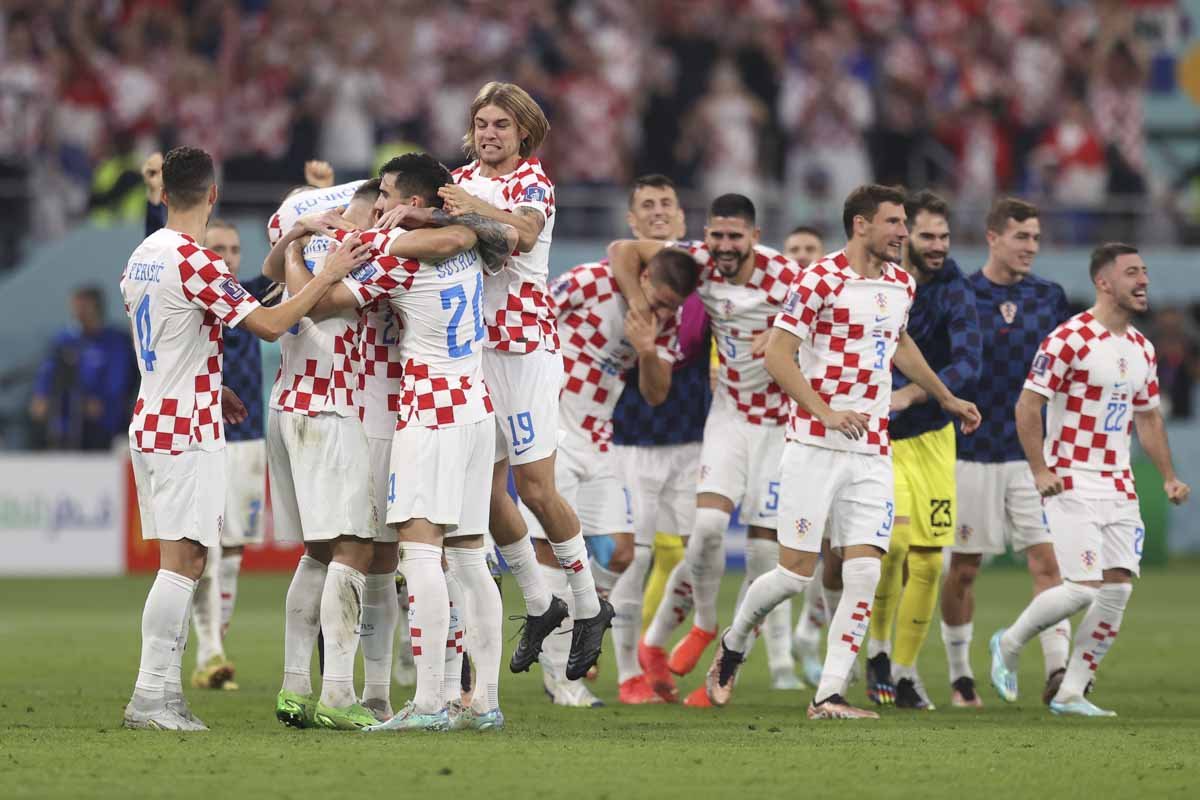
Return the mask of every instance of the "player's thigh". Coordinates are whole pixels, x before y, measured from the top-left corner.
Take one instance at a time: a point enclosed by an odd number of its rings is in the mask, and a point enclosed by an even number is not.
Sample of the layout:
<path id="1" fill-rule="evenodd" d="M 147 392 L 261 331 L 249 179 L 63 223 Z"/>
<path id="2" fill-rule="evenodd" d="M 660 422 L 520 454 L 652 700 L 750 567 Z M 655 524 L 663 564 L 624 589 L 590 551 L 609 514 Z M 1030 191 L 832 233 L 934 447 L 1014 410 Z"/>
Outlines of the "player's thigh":
<path id="1" fill-rule="evenodd" d="M 751 460 L 755 455 L 751 450 L 751 425 L 742 418 L 731 400 L 722 400 L 726 395 L 719 395 L 712 404 L 705 428 L 700 460 L 699 478 L 696 489 L 698 494 L 713 493 L 726 498 L 736 505 L 742 501 L 749 477 Z"/>
<path id="2" fill-rule="evenodd" d="M 1102 580 L 1103 525 L 1105 521 L 1100 504 L 1076 496 L 1071 492 L 1044 498 L 1044 509 L 1053 541 L 1055 554 L 1062 578 L 1077 582 Z"/>
<path id="3" fill-rule="evenodd" d="M 496 460 L 508 459 L 513 466 L 539 461 L 553 454 L 558 445 L 559 413 L 558 401 L 563 375 L 562 355 L 540 349 L 528 354 L 517 355 L 489 349 L 483 353 L 483 369 L 495 412 L 497 437 L 496 442 Z"/>
<path id="4" fill-rule="evenodd" d="M 670 469 L 665 486 L 660 494 L 656 527 L 656 532 L 665 532 L 685 536 L 690 535 L 695 523 L 698 468 L 702 446 L 700 442 L 671 446 Z"/>
<path id="5" fill-rule="evenodd" d="M 255 440 L 227 442 L 225 452 L 227 476 L 227 488 L 224 525 L 221 540 L 222 547 L 235 547 L 261 543 L 263 538 L 262 512 L 265 499 L 266 475 L 266 449 L 264 440 Z"/>
<path id="6" fill-rule="evenodd" d="M 959 461 L 955 466 L 957 506 L 957 524 L 952 552 L 968 555 L 1000 554 L 1005 551 L 1005 523 L 1006 505 L 1004 464 L 963 461 Z"/>
<path id="7" fill-rule="evenodd" d="M 1103 570 L 1116 569 L 1127 570 L 1135 576 L 1140 576 L 1140 563 L 1144 547 L 1145 535 L 1145 528 L 1137 500 L 1124 499 L 1105 502 L 1107 511 L 1103 530 L 1103 539 L 1100 562 Z"/>
<path id="8" fill-rule="evenodd" d="M 633 532 L 633 516 L 628 494 L 623 483 L 617 476 L 608 453 L 599 454 L 588 473 L 580 483 L 576 496 L 576 509 L 585 536 L 606 535 Z"/>
<path id="9" fill-rule="evenodd" d="M 458 524 L 453 535 L 472 536 L 486 534 L 489 529 L 490 501 L 489 493 L 492 475 L 495 429 L 489 418 L 465 427 L 465 440 L 463 447 L 465 458 L 458 495 L 461 503 Z"/>
<path id="10" fill-rule="evenodd" d="M 206 547 L 219 545 L 223 523 L 226 489 L 226 468 L 224 451 L 191 450 L 176 455 L 135 452 L 131 454 L 138 497 L 143 538 L 166 541 L 193 540 Z"/>
<path id="11" fill-rule="evenodd" d="M 613 452 L 621 480 L 627 492 L 632 520 L 632 530 L 637 544 L 652 545 L 664 489 L 669 470 L 669 459 L 663 451 L 668 448 L 628 446 L 614 448 Z M 694 507 L 694 491 L 689 499 Z"/>
<path id="12" fill-rule="evenodd" d="M 490 457 L 485 450 L 494 454 L 494 442 L 486 436 L 472 435 L 485 428 L 490 432 L 493 428 L 491 418 L 479 422 L 436 429 L 417 426 L 407 426 L 397 431 L 393 438 L 390 473 L 395 476 L 396 495 L 389 501 L 387 521 L 390 525 L 400 525 L 415 519 L 450 528 L 458 528 L 463 520 L 464 494 L 469 482 L 478 486 L 479 497 L 469 498 L 487 508 L 490 503 L 491 469 L 482 469 L 479 462 L 488 462 Z M 476 535 L 486 531 L 486 521 L 483 530 L 464 530 L 456 535 Z"/>
<path id="13" fill-rule="evenodd" d="M 367 539 L 373 538 L 375 531 L 372 521 L 374 508 L 371 498 L 369 449 L 364 429 L 356 416 L 343 417 L 328 412 L 311 417 L 289 413 L 290 420 L 282 426 L 292 468 L 292 477 L 305 541 L 326 541 L 345 536 Z"/>
<path id="14" fill-rule="evenodd" d="M 956 442 L 953 426 L 948 424 L 942 428 L 908 439 L 893 442 L 895 485 L 895 517 L 908 517 L 906 540 L 912 546 L 938 548 L 950 545 L 954 542 L 957 498 L 955 467 Z M 906 493 L 908 497 L 902 497 L 902 490 Z"/>
<path id="15" fill-rule="evenodd" d="M 1053 539 L 1042 499 L 1036 488 L 1032 472 L 1026 461 L 1005 464 L 1005 487 L 1006 533 L 1014 552 L 1022 552 L 1034 545 L 1052 543 Z"/>
<path id="16" fill-rule="evenodd" d="M 840 472 L 837 457 L 844 454 L 832 450 L 794 442 L 786 442 L 783 448 L 780 471 L 780 499 L 777 517 L 777 534 L 781 547 L 817 554 L 821 547 L 821 540 L 835 500 L 844 477 Z"/>
<path id="17" fill-rule="evenodd" d="M 393 438 L 372 438 L 368 437 L 368 450 L 369 472 L 368 480 L 369 492 L 372 508 L 371 524 L 375 532 L 375 541 L 381 543 L 389 543 L 398 541 L 398 531 L 387 523 L 387 506 L 397 489 L 391 470 L 391 457 Z"/>
<path id="18" fill-rule="evenodd" d="M 833 523 L 831 527 L 831 543 L 834 548 L 846 548 L 854 546 L 868 546 L 878 548 L 885 551 L 889 549 L 895 514 L 893 469 L 891 459 L 885 456 L 854 453 L 838 453 L 840 460 L 836 472 L 846 476 L 840 485 L 833 503 Z"/>
<path id="19" fill-rule="evenodd" d="M 293 479 L 292 465 L 287 443 L 286 429 L 293 414 L 272 409 L 269 413 L 266 439 L 267 461 L 274 535 L 277 541 L 298 543 L 304 541 L 295 483 Z"/>
<path id="20" fill-rule="evenodd" d="M 780 472 L 785 432 L 782 426 L 764 425 L 756 426 L 751 438 L 751 454 L 748 466 L 748 477 L 745 494 L 742 504 L 742 519 L 747 525 L 769 529 L 776 529 L 780 498 Z"/>

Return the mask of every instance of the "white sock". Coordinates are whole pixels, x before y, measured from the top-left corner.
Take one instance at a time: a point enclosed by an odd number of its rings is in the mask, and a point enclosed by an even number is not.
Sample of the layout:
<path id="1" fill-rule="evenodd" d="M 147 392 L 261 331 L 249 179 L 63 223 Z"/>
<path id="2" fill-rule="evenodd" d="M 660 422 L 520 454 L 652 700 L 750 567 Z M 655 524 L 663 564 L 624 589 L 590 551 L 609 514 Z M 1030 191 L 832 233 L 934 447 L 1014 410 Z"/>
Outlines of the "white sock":
<path id="1" fill-rule="evenodd" d="M 724 541 L 729 525 L 731 515 L 721 510 L 712 508 L 697 508 L 693 534 L 689 539 L 685 553 L 693 578 L 694 600 L 694 626 L 707 631 L 714 631 L 718 628 L 717 600 L 725 562 Z"/>
<path id="2" fill-rule="evenodd" d="M 621 574 L 619 574 L 599 565 L 598 563 L 592 562 L 590 566 L 595 583 L 596 592 L 598 596 L 605 599 L 609 599 L 612 592 Z"/>
<path id="3" fill-rule="evenodd" d="M 620 576 L 613 590 L 611 597 L 615 612 L 612 634 L 618 673 L 618 685 L 642 673 L 637 657 L 637 643 L 640 630 L 642 603 L 645 580 L 652 558 L 652 548 L 646 545 L 636 545 L 632 562 Z"/>
<path id="4" fill-rule="evenodd" d="M 821 592 L 826 612 L 826 625 L 830 623 L 839 606 L 844 589 L 829 589 L 822 585 Z"/>
<path id="5" fill-rule="evenodd" d="M 242 560 L 242 553 L 235 552 L 221 555 L 219 569 L 219 578 L 221 605 L 221 631 L 223 637 L 229 628 L 236 602 L 238 582 Z"/>
<path id="6" fill-rule="evenodd" d="M 397 594 L 400 612 L 396 628 L 397 636 L 396 657 L 411 663 L 412 659 L 411 647 L 412 645 L 409 628 L 408 613 L 409 609 L 407 584 Z"/>
<path id="7" fill-rule="evenodd" d="M 1060 702 L 1082 698 L 1087 685 L 1117 637 L 1133 587 L 1131 583 L 1105 583 L 1097 590 L 1095 598 L 1083 619 L 1075 636 L 1074 647 L 1068 662 L 1067 670 L 1055 699 Z"/>
<path id="8" fill-rule="evenodd" d="M 195 581 L 173 572 L 160 569 L 148 593 L 143 610 L 141 656 L 134 694 L 153 701 L 162 700 L 169 672 L 177 654 L 182 652 L 187 626 L 188 609 L 195 586 Z"/>
<path id="9" fill-rule="evenodd" d="M 484 713 L 498 708 L 498 689 L 502 650 L 503 607 L 500 594 L 486 561 L 486 551 L 482 548 L 460 548 L 446 547 L 445 553 L 451 571 L 460 584 L 463 591 L 468 623 L 466 627 L 467 648 L 475 669 L 474 691 L 471 705 L 477 712 Z"/>
<path id="10" fill-rule="evenodd" d="M 562 543 L 550 542 L 554 554 L 565 574 L 574 598 L 574 613 L 578 619 L 588 619 L 600 614 L 600 604 L 590 566 L 583 535 L 581 531 L 570 539 Z"/>
<path id="11" fill-rule="evenodd" d="M 498 549 L 520 587 L 528 615 L 539 616 L 548 610 L 551 599 L 551 593 L 543 581 L 531 539 L 527 535 L 514 544 L 498 545 Z"/>
<path id="12" fill-rule="evenodd" d="M 767 653 L 768 668 L 773 673 L 784 671 L 794 671 L 795 663 L 791 653 L 791 600 L 790 595 L 773 608 L 758 629 L 760 634 L 764 637 Z M 747 578 L 752 575 L 756 578 L 771 571 L 779 562 L 779 546 L 777 541 L 761 539 L 750 539 L 746 544 Z"/>
<path id="13" fill-rule="evenodd" d="M 574 617 L 570 612 L 557 629 L 545 638 L 539 660 L 544 673 L 554 682 L 565 680 L 565 668 L 569 655 L 572 624 Z M 569 610 L 574 611 L 574 595 L 569 590 L 566 573 L 561 568 L 539 564 L 544 583 L 552 593 L 565 598 Z"/>
<path id="14" fill-rule="evenodd" d="M 811 580 L 804 593 L 804 602 L 794 632 L 795 641 L 814 646 L 819 640 L 820 631 L 826 626 L 827 620 L 824 598 L 821 590 L 822 586 L 823 568 L 824 562 L 819 560 Z"/>
<path id="15" fill-rule="evenodd" d="M 1035 596 L 1000 639 L 1000 649 L 1009 669 L 1017 669 L 1020 650 L 1035 636 L 1045 629 L 1055 626 L 1087 606 L 1093 601 L 1097 590 L 1091 587 L 1069 581 L 1065 581 L 1059 585 L 1046 590 Z"/>
<path id="16" fill-rule="evenodd" d="M 949 679 L 952 685 L 958 679 L 963 677 L 974 678 L 970 662 L 970 649 L 973 636 L 973 623 L 969 622 L 959 625 L 949 625 L 942 620 L 941 625 L 941 633 L 946 653 L 949 672 Z"/>
<path id="17" fill-rule="evenodd" d="M 320 620 L 324 646 L 324 666 L 320 702 L 329 707 L 344 708 L 357 702 L 353 685 L 355 661 L 360 641 L 363 598 L 365 591 L 366 575 L 348 565 L 334 561 L 329 565 L 321 599 Z"/>
<path id="18" fill-rule="evenodd" d="M 192 596 L 188 603 L 184 618 L 182 639 L 175 651 L 164 683 L 164 693 L 167 701 L 174 697 L 182 697 L 183 692 L 182 681 L 182 662 L 187 647 L 191 625 L 190 620 L 194 605 L 195 594 L 193 589 Z"/>
<path id="19" fill-rule="evenodd" d="M 815 701 L 820 703 L 832 695 L 842 693 L 868 627 L 875 590 L 881 576 L 881 562 L 879 558 L 861 557 L 846 560 L 842 565 L 843 595 L 830 621 L 827 642 L 827 651 L 820 684 L 815 694 Z"/>
<path id="20" fill-rule="evenodd" d="M 1041 632 L 1038 636 L 1043 654 L 1045 678 L 1059 669 L 1066 669 L 1072 640 L 1071 633 L 1071 624 L 1069 619 L 1064 619 L 1056 625 Z"/>
<path id="21" fill-rule="evenodd" d="M 881 653 L 890 655 L 891 640 L 880 640 L 872 638 L 868 638 L 867 645 L 867 655 L 868 659 L 873 658 Z"/>
<path id="22" fill-rule="evenodd" d="M 328 567 L 305 553 L 300 559 L 286 596 L 285 617 L 284 673 L 283 689 L 307 696 L 312 693 L 310 673 L 312 655 L 320 630 L 320 616 L 322 595 Z"/>
<path id="23" fill-rule="evenodd" d="M 787 598 L 804 591 L 811 578 L 797 574 L 777 565 L 774 569 L 756 579 L 747 590 L 745 597 L 735 616 L 734 621 L 724 640 L 725 646 L 735 651 L 745 653 L 748 648 L 753 630 L 765 620 L 770 612 Z"/>
<path id="24" fill-rule="evenodd" d="M 399 604 L 395 589 L 394 572 L 383 574 L 366 574 L 363 600 L 360 645 L 363 657 L 364 678 L 363 699 L 390 701 L 390 691 L 394 636 L 399 616 Z"/>
<path id="25" fill-rule="evenodd" d="M 691 572 L 685 560 L 681 560 L 674 568 L 668 577 L 660 603 L 644 636 L 646 644 L 653 647 L 664 648 L 675 629 L 684 622 L 692 609 L 694 596 Z"/>
<path id="26" fill-rule="evenodd" d="M 204 665 L 215 656 L 224 656 L 221 637 L 220 547 L 210 547 L 208 553 L 205 568 L 200 578 L 197 582 L 192 604 L 192 621 L 195 626 L 197 643 L 196 662 L 197 666 Z"/>
<path id="27" fill-rule="evenodd" d="M 418 543 L 404 542 L 401 547 L 403 555 L 402 569 L 407 581 L 409 592 L 409 621 L 413 655 L 417 673 L 417 683 L 413 699 L 417 713 L 437 713 L 443 706 L 443 681 L 445 665 L 444 653 L 449 627 L 449 599 L 447 585 L 442 566 L 442 547 Z"/>
<path id="28" fill-rule="evenodd" d="M 462 586 L 452 571 L 446 571 L 445 575 L 449 602 L 449 618 L 448 631 L 445 647 L 444 668 L 442 684 L 442 700 L 447 704 L 453 701 L 461 701 L 462 669 L 464 654 L 464 626 L 466 602 Z"/>

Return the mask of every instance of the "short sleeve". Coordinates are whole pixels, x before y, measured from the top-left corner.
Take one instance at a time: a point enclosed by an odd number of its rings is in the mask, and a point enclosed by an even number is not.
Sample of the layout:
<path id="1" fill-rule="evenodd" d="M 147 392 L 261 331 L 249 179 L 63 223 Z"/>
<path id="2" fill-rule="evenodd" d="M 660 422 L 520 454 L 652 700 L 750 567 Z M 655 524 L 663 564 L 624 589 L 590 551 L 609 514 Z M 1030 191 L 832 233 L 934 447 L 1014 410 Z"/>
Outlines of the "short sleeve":
<path id="1" fill-rule="evenodd" d="M 549 286 L 549 302 L 552 310 L 556 316 L 560 316 L 565 312 L 580 306 L 583 301 L 583 294 L 579 279 L 579 267 L 568 271 L 552 282 Z"/>
<path id="2" fill-rule="evenodd" d="M 222 259 L 214 252 L 189 241 L 177 249 L 182 292 L 188 302 L 216 316 L 226 326 L 235 327 L 260 305 L 249 291 L 238 282 Z"/>
<path id="3" fill-rule="evenodd" d="M 351 272 L 342 282 L 354 295 L 360 308 L 390 294 L 399 289 L 406 289 L 411 283 L 411 277 L 419 268 L 419 262 L 388 256 L 384 256 L 365 263 Z"/>
<path id="4" fill-rule="evenodd" d="M 1064 390 L 1075 354 L 1075 350 L 1069 342 L 1074 331 L 1060 327 L 1043 340 L 1033 360 L 1023 388 L 1049 398 Z"/>
<path id="5" fill-rule="evenodd" d="M 1133 398 L 1133 405 L 1136 410 L 1147 411 L 1159 407 L 1160 401 L 1156 354 L 1150 342 L 1144 344 L 1146 358 L 1148 363 L 1148 369 L 1146 381 L 1135 394 Z"/>
<path id="6" fill-rule="evenodd" d="M 821 309 L 835 293 L 834 276 L 826 270 L 818 266 L 803 270 L 793 283 L 783 303 L 781 311 L 776 317 L 773 326 L 789 332 L 801 339 L 805 339 L 809 337 Z"/>
<path id="7" fill-rule="evenodd" d="M 367 243 L 376 257 L 389 256 L 391 247 L 395 240 L 409 232 L 402 228 L 394 228 L 386 230 L 372 229 L 362 231 L 360 237 L 363 242 Z M 329 235 L 341 245 L 356 232 L 350 231 L 336 230 Z"/>
<path id="8" fill-rule="evenodd" d="M 517 179 L 509 186 L 507 191 L 509 210 L 515 210 L 519 208 L 531 208 L 542 214 L 547 221 L 553 213 L 554 203 L 554 188 L 546 177 L 535 171 L 530 171 Z"/>

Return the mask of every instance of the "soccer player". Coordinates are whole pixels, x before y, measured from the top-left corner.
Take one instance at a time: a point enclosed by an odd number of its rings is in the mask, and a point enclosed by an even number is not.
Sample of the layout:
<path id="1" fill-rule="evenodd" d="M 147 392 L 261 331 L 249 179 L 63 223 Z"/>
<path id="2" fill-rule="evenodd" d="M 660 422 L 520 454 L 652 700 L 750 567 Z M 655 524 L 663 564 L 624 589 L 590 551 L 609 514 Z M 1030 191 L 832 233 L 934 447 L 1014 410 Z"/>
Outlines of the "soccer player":
<path id="1" fill-rule="evenodd" d="M 818 229 L 805 225 L 799 225 L 792 230 L 785 239 L 783 250 L 784 254 L 803 268 L 819 259 L 824 253 L 823 239 Z"/>
<path id="2" fill-rule="evenodd" d="M 989 255 L 984 267 L 967 279 L 973 292 L 981 336 L 980 380 L 965 392 L 982 410 L 983 422 L 975 435 L 958 437 L 955 475 L 958 494 L 958 521 L 942 595 L 942 638 L 946 649 L 954 707 L 982 707 L 970 663 L 974 607 L 974 583 L 985 554 L 1002 554 L 1008 545 L 1026 557 L 1035 595 L 1060 582 L 1058 567 L 1030 468 L 1019 446 L 1013 413 L 1029 366 L 1041 340 L 1070 314 L 1062 287 L 1031 273 L 1041 238 L 1037 207 L 1013 197 L 997 198 L 986 220 Z M 1069 620 L 1039 634 L 1048 680 L 1065 669 L 1070 640 Z"/>
<path id="3" fill-rule="evenodd" d="M 894 369 L 888 432 L 892 441 L 895 482 L 895 518 L 889 548 L 882 561 L 882 573 L 873 604 L 867 651 L 867 695 L 877 704 L 893 702 L 900 708 L 934 710 L 915 668 L 935 610 L 942 569 L 942 549 L 953 542 L 956 498 L 954 425 L 947 413 L 916 384 Z M 916 292 L 905 330 L 951 394 L 962 395 L 979 377 L 980 333 L 973 292 L 956 263 L 947 257 L 950 244 L 949 208 L 942 198 L 926 189 L 909 196 L 904 206 L 911 233 L 905 243 L 902 266 L 915 281 Z M 894 622 L 896 639 L 894 657 L 890 649 Z"/>
<path id="4" fill-rule="evenodd" d="M 1106 242 L 1093 251 L 1088 269 L 1096 291 L 1094 306 L 1062 323 L 1041 343 L 1015 410 L 1017 431 L 1045 510 L 1063 582 L 1036 595 L 1011 627 L 997 631 L 989 641 L 992 658 L 991 680 L 1003 699 L 1012 703 L 1018 698 L 1017 669 L 1020 650 L 1031 638 L 1080 610 L 1087 609 L 1074 640 L 1065 675 L 1048 705 L 1057 715 L 1116 716 L 1115 712 L 1097 707 L 1083 696 L 1088 684 L 1117 637 L 1138 570 L 1146 533 L 1130 466 L 1130 446 L 1134 427 L 1142 446 L 1163 478 L 1166 497 L 1177 506 L 1189 499 L 1190 487 L 1176 476 L 1161 412 L 1155 348 L 1132 324 L 1133 316 L 1147 312 L 1148 269 L 1135 246 Z M 1046 434 L 1043 438 L 1042 411 L 1046 409 Z"/>
<path id="5" fill-rule="evenodd" d="M 688 246 L 700 270 L 699 295 L 711 320 L 719 351 L 719 385 L 705 427 L 694 523 L 683 561 L 674 571 L 658 610 L 639 650 L 639 659 L 657 693 L 672 701 L 677 697 L 671 674 L 688 675 L 717 633 L 717 595 L 724 570 L 724 538 L 736 503 L 750 526 L 747 547 L 747 571 L 767 571 L 778 558 L 774 529 L 778 500 L 778 460 L 782 449 L 786 404 L 783 393 L 765 370 L 762 355 L 770 322 L 779 310 L 799 267 L 776 251 L 759 244 L 754 205 L 743 195 L 727 194 L 713 199 L 703 241 Z M 638 272 L 665 244 L 651 241 L 621 241 L 610 244 L 609 253 L 620 288 L 638 313 L 647 314 L 647 300 L 637 295 Z M 681 608 L 690 588 L 694 599 L 695 625 L 667 658 L 663 648 L 672 631 L 687 615 Z M 782 633 L 781 649 L 787 664 L 771 664 L 772 670 L 793 670 L 788 639 L 790 620 L 773 627 Z M 691 703 L 706 704 L 698 690 Z"/>
<path id="6" fill-rule="evenodd" d="M 242 325 L 259 337 L 274 340 L 299 321 L 328 287 L 344 276 L 368 253 L 365 247 L 350 246 L 339 249 L 326 274 L 305 291 L 274 308 L 262 308 L 214 252 L 203 247 L 206 227 L 218 195 L 211 156 L 197 148 L 177 147 L 163 161 L 163 202 L 167 208 L 166 226 L 150 236 L 134 251 L 122 276 L 121 289 L 137 345 L 141 385 L 130 428 L 130 443 L 143 537 L 160 541 L 160 569 L 146 599 L 142 621 L 142 653 L 133 696 L 124 713 L 125 727 L 191 731 L 207 727 L 191 713 L 183 697 L 180 672 L 195 584 L 204 571 L 208 549 L 219 544 L 227 492 L 222 406 L 233 406 L 232 393 L 222 391 L 222 327 Z"/>
<path id="7" fill-rule="evenodd" d="M 437 191 L 451 179 L 445 167 L 428 155 L 408 154 L 387 163 L 380 188 L 402 201 L 379 219 L 380 229 L 363 233 L 377 257 L 332 291 L 312 313 L 318 317 L 354 310 L 386 296 L 404 323 L 402 386 L 388 478 L 388 524 L 397 529 L 403 552 L 401 569 L 408 584 L 410 625 L 417 680 L 415 698 L 387 722 L 371 727 L 371 731 L 468 729 L 499 730 L 505 725 L 498 701 L 502 613 L 499 593 L 485 559 L 483 536 L 488 526 L 495 428 L 490 397 L 482 372 L 484 263 L 497 270 L 517 243 L 515 228 L 474 214 L 469 221 L 479 234 L 442 211 Z M 471 705 L 456 710 L 453 719 L 445 701 L 445 644 L 450 625 L 450 600 L 442 565 L 443 553 L 466 598 L 470 648 L 479 674 Z M 289 287 L 296 276 L 305 281 L 304 271 L 289 263 Z M 411 232 L 405 229 L 432 223 L 447 227 Z"/>
<path id="8" fill-rule="evenodd" d="M 705 684 L 713 704 L 727 704 L 753 630 L 782 600 L 805 590 L 814 572 L 828 519 L 832 546 L 841 550 L 844 594 L 830 622 L 826 656 L 820 684 L 807 712 L 810 719 L 878 718 L 876 713 L 851 707 L 841 695 L 870 619 L 870 603 L 880 576 L 880 559 L 888 548 L 894 513 L 888 418 L 892 362 L 970 431 L 979 423 L 975 406 L 952 395 L 927 363 L 906 329 L 916 282 L 897 264 L 907 232 L 902 190 L 869 184 L 853 191 L 844 204 L 843 221 L 848 240 L 845 250 L 828 255 L 802 272 L 792 287 L 766 349 L 767 368 L 793 401 L 782 462 L 779 518 L 780 558 L 778 566 L 753 582 L 730 628 L 723 634 Z"/>
<path id="9" fill-rule="evenodd" d="M 565 601 L 552 595 L 543 583 L 526 525 L 507 490 L 510 463 L 517 493 L 542 526 L 574 596 L 575 614 L 566 678 L 582 678 L 597 661 L 605 630 L 611 625 L 613 607 L 598 597 L 578 517 L 556 489 L 554 459 L 559 421 L 557 388 L 562 385 L 563 365 L 546 287 L 549 269 L 549 251 L 555 218 L 554 187 L 534 154 L 550 129 L 544 113 L 527 92 L 513 84 L 491 82 L 483 86 L 472 103 L 464 148 L 473 161 L 453 172 L 453 184 L 440 190 L 448 214 L 474 213 L 512 225 L 520 233 L 516 252 L 503 272 L 485 277 L 483 301 L 487 337 L 483 368 L 496 410 L 497 449 L 492 492 L 491 531 L 522 592 L 528 613 L 520 640 L 509 664 L 513 672 L 527 671 L 538 658 L 543 641 L 569 614 Z"/>

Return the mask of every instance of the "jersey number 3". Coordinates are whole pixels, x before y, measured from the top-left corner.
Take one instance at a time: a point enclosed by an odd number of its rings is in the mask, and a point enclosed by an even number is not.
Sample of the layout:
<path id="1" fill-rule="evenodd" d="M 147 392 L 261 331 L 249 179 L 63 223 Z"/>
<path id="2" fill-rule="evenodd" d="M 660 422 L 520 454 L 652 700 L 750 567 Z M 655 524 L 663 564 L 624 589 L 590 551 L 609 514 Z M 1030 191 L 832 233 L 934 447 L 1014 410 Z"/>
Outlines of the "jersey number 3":
<path id="1" fill-rule="evenodd" d="M 137 336 L 139 352 L 146 372 L 154 371 L 154 364 L 156 360 L 156 354 L 150 347 L 152 334 L 151 330 L 150 307 L 150 297 L 147 293 L 138 306 L 135 315 L 135 327 Z"/>
<path id="2" fill-rule="evenodd" d="M 440 292 L 442 308 L 447 310 L 453 309 L 446 331 L 448 351 L 450 358 L 457 359 L 471 355 L 473 342 L 482 340 L 486 333 L 482 318 L 482 300 L 483 290 L 482 275 L 477 273 L 473 294 L 470 303 L 474 326 L 474 337 L 464 342 L 458 342 L 458 328 L 468 305 L 464 284 L 457 284 Z"/>

